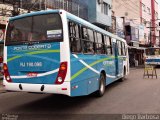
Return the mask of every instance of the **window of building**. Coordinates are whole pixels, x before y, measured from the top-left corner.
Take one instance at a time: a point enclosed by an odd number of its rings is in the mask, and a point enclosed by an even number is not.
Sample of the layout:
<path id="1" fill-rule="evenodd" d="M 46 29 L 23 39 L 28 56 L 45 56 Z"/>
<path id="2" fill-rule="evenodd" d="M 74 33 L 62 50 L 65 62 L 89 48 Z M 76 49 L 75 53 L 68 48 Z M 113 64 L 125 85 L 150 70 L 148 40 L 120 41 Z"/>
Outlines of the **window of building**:
<path id="1" fill-rule="evenodd" d="M 150 16 L 151 12 L 150 9 L 151 8 L 147 7 L 147 12 Z"/>
<path id="2" fill-rule="evenodd" d="M 101 7 L 101 12 L 105 14 L 105 15 L 109 15 L 108 14 L 109 5 L 106 3 L 104 1 Z"/>
<path id="3" fill-rule="evenodd" d="M 142 25 L 143 23 L 146 27 L 146 21 L 143 17 L 142 19 Z"/>
<path id="4" fill-rule="evenodd" d="M 155 12 L 155 18 L 158 19 L 158 14 L 159 13 Z"/>
<path id="5" fill-rule="evenodd" d="M 142 2 L 142 11 L 146 12 L 146 7 Z"/>

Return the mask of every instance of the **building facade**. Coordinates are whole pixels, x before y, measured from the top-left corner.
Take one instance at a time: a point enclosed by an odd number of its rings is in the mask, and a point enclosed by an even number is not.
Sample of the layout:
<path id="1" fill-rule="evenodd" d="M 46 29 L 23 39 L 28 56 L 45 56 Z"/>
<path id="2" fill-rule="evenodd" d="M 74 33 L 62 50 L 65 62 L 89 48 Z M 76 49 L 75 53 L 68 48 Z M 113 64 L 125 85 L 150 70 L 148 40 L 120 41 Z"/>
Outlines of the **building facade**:
<path id="1" fill-rule="evenodd" d="M 113 0 L 113 9 L 115 16 L 123 17 L 125 18 L 126 34 L 126 38 L 128 42 L 136 41 L 140 44 L 152 46 L 159 46 L 159 31 L 157 31 L 158 23 L 158 4 L 157 0 L 118 0 Z M 137 40 L 136 35 L 137 37 L 137 30 L 138 32 L 138 42 Z M 136 39 L 134 39 L 135 37 Z"/>
<path id="2" fill-rule="evenodd" d="M 151 28 L 150 29 L 152 22 L 151 24 L 152 15 L 151 0 L 141 0 L 140 3 L 140 9 L 141 7 L 140 11 L 141 9 L 140 13 L 141 12 L 140 16 L 141 20 L 140 18 L 142 25 L 144 25 L 144 39 L 140 41 L 142 44 L 150 44 L 151 42 L 150 37 L 151 39 L 151 30 L 150 32 Z"/>
<path id="3" fill-rule="evenodd" d="M 92 2 L 89 0 L 84 0 L 82 1 L 87 1 L 88 9 L 88 21 L 97 25 L 100 27 L 104 28 L 104 29 L 108 30 L 111 25 L 111 19 L 112 21 L 111 17 L 112 9 L 111 11 L 112 7 L 112 0 L 92 0 Z"/>
<path id="4" fill-rule="evenodd" d="M 141 46 L 145 47 L 154 46 L 158 46 L 160 45 L 159 41 L 160 41 L 159 33 L 156 29 L 158 25 L 158 20 L 157 22 L 158 16 L 158 2 L 155 0 L 113 0 L 112 4 L 113 8 L 113 10 L 112 8 L 115 17 L 119 17 L 124 18 L 124 30 L 125 38 L 128 44 L 131 46 L 129 50 L 130 60 L 130 64 L 134 64 L 134 60 L 138 60 L 139 64 L 143 64 L 143 58 L 144 48 L 140 47 Z"/>
<path id="5" fill-rule="evenodd" d="M 113 8 L 112 6 L 113 9 L 112 9 L 114 13 L 114 15 L 116 18 L 119 17 L 124 19 L 123 23 L 124 25 L 124 31 L 125 37 L 124 37 L 127 41 L 128 43 L 133 42 L 139 42 L 139 35 L 138 31 L 139 33 L 140 17 L 140 7 L 139 0 L 112 0 L 112 4 Z"/>
<path id="6" fill-rule="evenodd" d="M 142 41 L 143 43 L 148 44 L 151 46 L 159 46 L 159 31 L 157 29 L 159 20 L 158 22 L 158 4 L 157 0 L 140 0 L 140 6 L 141 10 L 140 8 L 141 12 L 140 10 L 141 14 L 140 13 L 141 21 L 141 25 L 142 23 L 145 27 L 144 28 L 144 40 L 146 41 Z"/>

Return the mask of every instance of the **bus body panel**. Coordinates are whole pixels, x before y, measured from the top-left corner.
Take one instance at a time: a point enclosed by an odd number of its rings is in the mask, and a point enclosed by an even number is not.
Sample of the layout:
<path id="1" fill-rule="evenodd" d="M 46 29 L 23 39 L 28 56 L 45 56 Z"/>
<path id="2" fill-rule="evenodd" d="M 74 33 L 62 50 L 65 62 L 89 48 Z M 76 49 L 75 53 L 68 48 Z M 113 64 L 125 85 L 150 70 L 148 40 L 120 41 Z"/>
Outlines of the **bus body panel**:
<path id="1" fill-rule="evenodd" d="M 95 71 L 97 70 L 97 66 L 96 61 L 97 61 L 97 57 L 96 55 L 78 54 L 72 54 L 71 57 L 71 87 L 72 89 L 71 94 L 72 96 L 83 95 L 87 95 L 97 90 L 98 88 L 98 84 L 99 72 Z"/>
<path id="2" fill-rule="evenodd" d="M 146 58 L 145 64 L 152 65 L 160 65 L 160 58 L 159 60 L 160 57 L 158 57 L 152 56 L 154 57 L 150 57 Z"/>
<path id="3" fill-rule="evenodd" d="M 58 73 L 61 61 L 62 62 L 67 62 L 67 65 L 70 66 L 70 59 L 69 46 L 68 39 L 64 38 L 68 38 L 67 21 L 66 17 L 66 13 L 62 10 L 52 10 L 50 11 L 43 11 L 19 16 L 9 19 L 11 20 L 22 19 L 20 18 L 28 17 L 36 15 L 42 15 L 56 13 L 61 13 L 60 15 L 62 20 L 62 24 L 64 24 L 63 29 L 64 41 L 62 42 L 47 42 L 28 45 L 17 45 L 19 46 L 14 45 L 9 46 L 4 45 L 5 47 L 4 52 L 6 56 L 4 58 L 4 63 L 8 63 L 7 64 L 12 80 L 11 84 L 5 80 L 3 82 L 7 90 L 16 91 L 34 92 L 45 93 L 49 93 L 62 94 L 70 96 L 70 69 L 71 68 L 67 67 L 67 73 L 63 84 L 56 85 L 55 83 Z M 40 46 L 45 49 L 43 50 L 39 49 L 35 50 L 25 50 L 22 49 L 28 48 L 29 48 L 33 49 L 35 45 Z M 34 65 L 34 61 L 39 61 L 43 63 L 35 63 L 35 67 Z M 15 50 L 21 50 L 23 51 L 12 51 L 14 47 Z M 20 84 L 23 88 L 22 91 L 20 88 Z M 41 90 L 43 86 L 44 84 L 44 89 L 43 91 Z M 50 47 L 47 49 L 46 45 Z"/>
<path id="4" fill-rule="evenodd" d="M 8 46 L 7 63 L 9 68 L 9 72 L 13 83 L 23 83 L 42 84 L 54 84 L 56 80 L 57 75 L 59 66 L 60 66 L 60 43 L 42 43 L 40 44 L 36 44 L 28 46 L 26 45 Z"/>
<path id="5" fill-rule="evenodd" d="M 107 72 L 106 73 L 106 85 L 107 85 L 113 82 L 122 77 L 123 77 L 123 66 L 125 66 L 124 59 L 126 57 L 119 57 L 118 60 L 119 58 L 118 64 L 120 69 L 119 71 L 119 75 L 115 75 L 115 64 L 116 64 L 114 60 L 115 60 L 115 58 L 114 56 L 98 55 L 76 54 L 72 54 L 71 57 L 71 96 L 76 96 L 87 95 L 92 93 L 98 90 L 99 86 L 99 81 L 100 73 L 103 71 Z"/>

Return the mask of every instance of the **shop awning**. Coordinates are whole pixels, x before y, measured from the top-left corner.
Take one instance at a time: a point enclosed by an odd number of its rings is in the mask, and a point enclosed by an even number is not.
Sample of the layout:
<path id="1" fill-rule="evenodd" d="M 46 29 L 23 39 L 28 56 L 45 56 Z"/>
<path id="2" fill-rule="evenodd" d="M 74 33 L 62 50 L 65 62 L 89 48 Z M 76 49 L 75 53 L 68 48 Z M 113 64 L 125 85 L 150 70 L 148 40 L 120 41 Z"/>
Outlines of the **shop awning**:
<path id="1" fill-rule="evenodd" d="M 134 49 L 143 50 L 148 49 L 144 47 L 140 47 L 128 46 L 129 49 Z"/>

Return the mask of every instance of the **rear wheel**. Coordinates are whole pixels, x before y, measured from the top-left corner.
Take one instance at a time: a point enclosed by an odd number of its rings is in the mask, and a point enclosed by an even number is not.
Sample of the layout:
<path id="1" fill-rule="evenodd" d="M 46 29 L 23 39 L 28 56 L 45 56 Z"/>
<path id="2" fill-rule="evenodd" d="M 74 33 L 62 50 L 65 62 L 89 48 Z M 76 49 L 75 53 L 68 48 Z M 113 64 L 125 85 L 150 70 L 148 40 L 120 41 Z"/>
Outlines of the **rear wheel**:
<path id="1" fill-rule="evenodd" d="M 105 85 L 106 85 L 105 81 L 105 77 L 103 73 L 101 73 L 99 80 L 99 88 L 97 92 L 96 90 L 96 95 L 99 97 L 103 96 L 105 92 Z"/>

